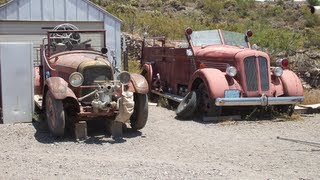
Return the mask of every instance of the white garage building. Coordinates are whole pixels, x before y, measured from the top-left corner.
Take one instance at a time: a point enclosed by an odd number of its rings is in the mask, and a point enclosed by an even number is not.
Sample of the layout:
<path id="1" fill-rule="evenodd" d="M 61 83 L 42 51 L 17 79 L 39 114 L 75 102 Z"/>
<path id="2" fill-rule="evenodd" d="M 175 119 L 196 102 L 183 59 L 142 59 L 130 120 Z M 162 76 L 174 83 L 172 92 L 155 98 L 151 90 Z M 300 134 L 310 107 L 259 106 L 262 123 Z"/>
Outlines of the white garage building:
<path id="1" fill-rule="evenodd" d="M 70 23 L 76 26 L 81 30 L 89 29 L 92 30 L 106 30 L 106 45 L 108 49 L 108 55 L 111 60 L 116 59 L 118 68 L 121 69 L 121 30 L 120 32 L 121 21 L 103 9 L 88 0 L 12 0 L 7 3 L 0 6 L 0 123 L 31 122 L 33 113 L 33 62 L 39 61 L 39 51 L 42 40 L 46 35 L 46 31 L 50 30 L 58 25 L 66 23 Z M 90 35 L 90 39 L 99 38 L 103 39 L 104 36 L 96 36 Z M 88 37 L 83 38 L 88 40 Z"/>
<path id="2" fill-rule="evenodd" d="M 117 61 L 117 65 L 121 70 L 121 49 L 120 40 L 121 32 L 120 28 L 121 24 L 121 20 L 120 20 L 103 9 L 88 0 L 12 0 L 0 7 L 0 42 L 32 42 L 34 47 L 33 57 L 35 61 L 39 59 L 38 50 L 46 31 L 62 23 L 72 23 L 80 29 L 104 29 L 107 31 L 106 42 L 107 42 L 108 54 L 111 59 L 110 54 L 114 54 Z"/>

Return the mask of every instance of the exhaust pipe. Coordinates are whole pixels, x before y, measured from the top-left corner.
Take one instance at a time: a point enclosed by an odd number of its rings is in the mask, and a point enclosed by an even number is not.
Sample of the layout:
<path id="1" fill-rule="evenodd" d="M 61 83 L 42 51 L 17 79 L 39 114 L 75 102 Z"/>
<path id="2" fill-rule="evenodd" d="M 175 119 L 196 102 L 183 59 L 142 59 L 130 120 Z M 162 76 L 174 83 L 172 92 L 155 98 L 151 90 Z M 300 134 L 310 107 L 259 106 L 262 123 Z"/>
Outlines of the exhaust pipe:
<path id="1" fill-rule="evenodd" d="M 310 4 L 309 9 L 310 7 L 310 12 L 313 14 L 320 14 L 320 6 L 311 6 Z"/>

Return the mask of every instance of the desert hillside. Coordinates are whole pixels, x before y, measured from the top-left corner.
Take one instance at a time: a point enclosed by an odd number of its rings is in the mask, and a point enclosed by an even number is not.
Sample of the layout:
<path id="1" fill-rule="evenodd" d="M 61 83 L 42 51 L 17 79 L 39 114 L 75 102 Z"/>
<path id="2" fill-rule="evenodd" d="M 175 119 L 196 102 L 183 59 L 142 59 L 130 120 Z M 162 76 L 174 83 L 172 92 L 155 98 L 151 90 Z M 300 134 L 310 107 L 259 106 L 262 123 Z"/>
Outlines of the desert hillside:
<path id="1" fill-rule="evenodd" d="M 183 38 L 185 27 L 191 27 L 195 30 L 216 29 L 221 29 L 241 32 L 245 32 L 250 29 L 254 32 L 251 43 L 257 45 L 262 50 L 267 52 L 273 60 L 279 57 L 288 57 L 290 61 L 290 68 L 297 72 L 303 78 L 313 87 L 320 87 L 320 82 L 318 78 L 320 71 L 320 15 L 310 13 L 309 5 L 319 5 L 319 0 L 308 0 L 305 2 L 294 2 L 291 0 L 277 0 L 274 2 L 263 2 L 251 0 L 224 0 L 220 1 L 204 0 L 98 0 L 90 0 L 105 9 L 112 14 L 120 18 L 123 22 L 122 31 L 128 34 L 129 39 L 128 42 L 130 59 L 138 59 L 141 45 L 141 38 L 146 31 L 149 36 L 165 36 L 170 40 L 181 40 Z M 0 4 L 3 4 L 9 0 L 0 0 Z"/>
<path id="2" fill-rule="evenodd" d="M 307 82 L 306 87 L 318 87 L 320 83 L 318 76 L 320 73 L 320 16 L 316 14 L 311 14 L 309 6 L 319 4 L 319 0 L 310 0 L 306 2 L 281 1 L 271 2 L 258 2 L 251 0 L 225 0 L 221 1 L 203 0 L 192 1 L 187 0 L 93 0 L 93 2 L 103 7 L 108 11 L 123 20 L 122 31 L 133 35 L 133 37 L 142 37 L 145 32 L 150 36 L 165 36 L 170 40 L 178 40 L 183 38 L 185 27 L 191 27 L 195 30 L 214 29 L 221 29 L 240 32 L 245 32 L 250 29 L 255 33 L 250 42 L 259 46 L 264 51 L 268 52 L 273 60 L 279 57 L 289 57 L 291 64 L 290 68 L 298 73 Z M 133 51 L 131 59 L 137 59 L 140 45 L 136 45 L 137 49 Z"/>

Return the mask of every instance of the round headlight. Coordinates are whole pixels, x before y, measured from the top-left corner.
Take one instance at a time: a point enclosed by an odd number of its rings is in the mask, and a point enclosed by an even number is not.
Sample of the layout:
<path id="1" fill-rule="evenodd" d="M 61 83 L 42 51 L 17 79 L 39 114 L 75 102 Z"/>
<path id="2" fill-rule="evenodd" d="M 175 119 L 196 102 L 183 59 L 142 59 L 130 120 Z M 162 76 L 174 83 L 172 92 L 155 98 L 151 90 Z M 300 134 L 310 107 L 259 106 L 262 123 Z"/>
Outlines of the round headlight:
<path id="1" fill-rule="evenodd" d="M 127 84 L 130 82 L 131 78 L 130 73 L 129 73 L 125 71 L 123 72 L 122 72 L 119 74 L 117 79 L 120 80 L 121 83 L 126 85 Z"/>
<path id="2" fill-rule="evenodd" d="M 233 66 L 229 66 L 228 68 L 227 66 L 226 72 L 229 76 L 233 77 L 236 76 L 237 72 L 237 69 Z"/>
<path id="3" fill-rule="evenodd" d="M 273 74 L 278 77 L 282 75 L 283 73 L 283 69 L 280 67 L 275 67 L 273 70 Z"/>
<path id="4" fill-rule="evenodd" d="M 82 74 L 78 72 L 75 72 L 71 74 L 69 78 L 69 82 L 73 87 L 77 87 L 81 86 L 84 80 L 83 76 Z"/>

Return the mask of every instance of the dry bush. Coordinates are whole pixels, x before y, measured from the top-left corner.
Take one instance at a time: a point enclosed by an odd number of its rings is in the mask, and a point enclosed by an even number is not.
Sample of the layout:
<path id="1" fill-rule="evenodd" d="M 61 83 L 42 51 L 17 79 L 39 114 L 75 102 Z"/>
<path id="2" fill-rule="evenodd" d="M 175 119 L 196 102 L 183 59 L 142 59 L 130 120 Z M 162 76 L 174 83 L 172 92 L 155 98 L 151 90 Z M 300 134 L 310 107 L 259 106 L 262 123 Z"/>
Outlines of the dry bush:
<path id="1" fill-rule="evenodd" d="M 141 72 L 140 61 L 136 60 L 128 60 L 128 64 L 129 72 L 133 73 L 137 73 L 140 74 Z"/>
<path id="2" fill-rule="evenodd" d="M 320 89 L 312 89 L 308 90 L 304 90 L 304 101 L 301 103 L 306 105 L 309 104 L 315 104 L 320 103 Z"/>

